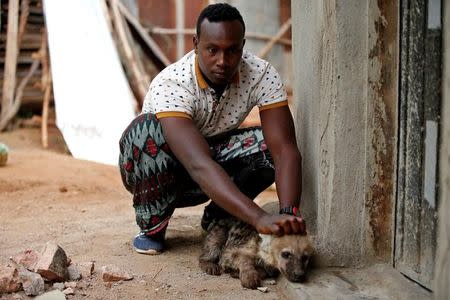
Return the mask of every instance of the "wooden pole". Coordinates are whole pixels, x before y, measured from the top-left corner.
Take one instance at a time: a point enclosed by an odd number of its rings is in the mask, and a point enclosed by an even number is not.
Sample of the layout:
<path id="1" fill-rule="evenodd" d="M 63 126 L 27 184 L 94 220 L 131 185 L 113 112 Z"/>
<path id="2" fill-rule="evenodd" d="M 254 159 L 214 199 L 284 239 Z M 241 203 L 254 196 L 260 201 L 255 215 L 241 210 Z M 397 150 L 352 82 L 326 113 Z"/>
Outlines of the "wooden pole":
<path id="1" fill-rule="evenodd" d="M 3 97 L 2 102 L 2 110 L 0 116 L 0 123 L 5 123 L 4 127 L 0 127 L 0 131 L 4 129 L 9 120 L 6 119 L 13 104 L 16 79 L 15 77 L 16 73 L 18 53 L 18 24 L 19 4 L 19 0 L 10 0 L 8 8 L 8 20 L 6 50 L 5 60 L 4 79 L 2 93 Z"/>
<path id="2" fill-rule="evenodd" d="M 43 148 L 48 148 L 48 116 L 50 99 L 52 87 L 52 83 L 51 72 L 49 69 L 47 85 L 45 87 L 42 112 L 41 134 L 41 139 Z M 48 56 L 47 59 L 47 63 L 48 61 Z"/>
<path id="3" fill-rule="evenodd" d="M 118 7 L 120 1 L 116 0 L 111 0 L 111 5 L 115 27 L 120 41 L 120 45 L 123 49 L 124 54 L 126 59 L 126 65 L 131 73 L 132 79 L 136 86 L 138 94 L 138 102 L 142 103 L 146 93 L 147 86 L 142 83 L 142 80 L 144 76 L 140 71 L 137 63 L 138 59 L 136 57 L 135 53 L 132 49 L 130 42 L 127 37 L 126 26 L 124 18 L 121 14 Z"/>
<path id="4" fill-rule="evenodd" d="M 166 35 L 175 35 L 179 34 L 188 35 L 192 35 L 196 34 L 196 29 L 192 28 L 187 28 L 181 29 L 171 28 L 153 27 L 147 29 L 149 33 L 153 34 Z M 269 35 L 259 33 L 251 32 L 246 32 L 245 37 L 260 40 L 272 40 L 273 37 Z M 282 38 L 281 38 L 276 41 L 276 43 L 282 44 L 288 46 L 292 46 L 292 43 L 290 39 Z"/>
<path id="5" fill-rule="evenodd" d="M 291 18 L 289 18 L 282 26 L 278 32 L 261 50 L 258 54 L 259 57 L 261 58 L 265 58 L 266 56 L 278 40 L 290 29 L 291 25 Z"/>
<path id="6" fill-rule="evenodd" d="M 24 78 L 22 80 L 17 88 L 17 92 L 16 93 L 14 102 L 11 108 L 7 113 L 5 117 L 5 118 L 0 120 L 0 128 L 5 128 L 9 121 L 15 116 L 19 109 L 22 102 L 22 98 L 24 89 L 26 85 L 37 70 L 40 64 L 39 60 L 34 60 L 28 72 Z"/>
<path id="7" fill-rule="evenodd" d="M 22 41 L 24 35 L 27 22 L 29 14 L 29 0 L 22 0 L 21 5 L 20 12 L 21 10 L 20 17 L 18 35 L 18 47 L 20 50 L 20 45 Z"/>
<path id="8" fill-rule="evenodd" d="M 42 35 L 41 47 L 39 51 L 40 55 L 41 62 L 42 68 L 42 76 L 41 80 L 44 93 L 43 103 L 42 108 L 41 131 L 41 141 L 43 148 L 48 148 L 48 115 L 51 90 L 52 83 L 50 67 L 49 63 L 48 46 L 48 37 L 45 28 Z"/>
<path id="9" fill-rule="evenodd" d="M 117 2 L 118 7 L 127 20 L 136 30 L 147 45 L 153 52 L 158 59 L 166 66 L 170 65 L 171 63 L 170 61 L 161 49 L 153 39 L 149 35 L 144 28 L 140 23 L 129 11 L 119 0 Z"/>

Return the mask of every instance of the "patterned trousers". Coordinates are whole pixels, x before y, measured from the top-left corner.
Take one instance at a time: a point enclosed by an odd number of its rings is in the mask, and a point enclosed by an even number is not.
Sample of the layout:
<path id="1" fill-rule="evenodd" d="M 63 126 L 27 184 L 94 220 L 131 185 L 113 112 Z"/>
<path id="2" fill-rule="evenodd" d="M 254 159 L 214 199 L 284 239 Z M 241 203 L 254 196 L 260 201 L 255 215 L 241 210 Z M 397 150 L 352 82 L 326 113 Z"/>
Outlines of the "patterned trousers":
<path id="1" fill-rule="evenodd" d="M 164 138 L 160 122 L 153 114 L 148 113 L 140 115 L 131 122 L 124 132 L 120 140 L 120 147 L 119 166 L 124 186 L 133 196 L 133 204 L 136 215 L 136 221 L 141 230 L 148 235 L 156 234 L 166 228 L 175 208 L 198 205 L 210 199 L 191 178 L 187 172 L 171 151 Z M 213 159 L 220 164 L 233 180 L 242 192 L 252 199 L 274 182 L 274 171 L 273 162 L 264 140 L 261 127 L 237 129 L 222 136 L 207 139 Z M 210 211 L 215 214 L 222 215 L 227 214 L 212 203 Z"/>

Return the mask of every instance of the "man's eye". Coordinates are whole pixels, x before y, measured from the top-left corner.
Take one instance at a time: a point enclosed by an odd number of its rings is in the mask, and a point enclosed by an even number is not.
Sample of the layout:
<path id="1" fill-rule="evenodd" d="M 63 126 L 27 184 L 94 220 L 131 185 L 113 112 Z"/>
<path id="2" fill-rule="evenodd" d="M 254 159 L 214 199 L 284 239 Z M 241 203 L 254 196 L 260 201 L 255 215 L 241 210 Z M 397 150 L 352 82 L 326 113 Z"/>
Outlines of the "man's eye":
<path id="1" fill-rule="evenodd" d="M 213 54 L 217 52 L 218 51 L 214 48 L 207 48 L 208 53 Z"/>

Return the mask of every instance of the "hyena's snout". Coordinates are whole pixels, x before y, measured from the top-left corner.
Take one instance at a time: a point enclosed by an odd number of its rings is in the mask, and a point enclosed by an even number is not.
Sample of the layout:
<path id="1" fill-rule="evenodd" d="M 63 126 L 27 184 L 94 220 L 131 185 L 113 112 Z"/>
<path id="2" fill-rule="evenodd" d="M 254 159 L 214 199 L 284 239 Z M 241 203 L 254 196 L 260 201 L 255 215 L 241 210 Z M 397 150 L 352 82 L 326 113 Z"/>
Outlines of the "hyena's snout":
<path id="1" fill-rule="evenodd" d="M 299 282 L 301 283 L 306 281 L 306 272 L 304 270 L 301 270 L 293 272 L 291 281 L 295 282 Z"/>
<path id="2" fill-rule="evenodd" d="M 285 272 L 283 272 L 289 281 L 295 282 L 299 282 L 301 283 L 306 281 L 307 277 L 307 273 L 308 263 L 309 257 L 303 256 L 299 259 L 291 260 L 289 264 L 289 261 L 285 266 Z"/>

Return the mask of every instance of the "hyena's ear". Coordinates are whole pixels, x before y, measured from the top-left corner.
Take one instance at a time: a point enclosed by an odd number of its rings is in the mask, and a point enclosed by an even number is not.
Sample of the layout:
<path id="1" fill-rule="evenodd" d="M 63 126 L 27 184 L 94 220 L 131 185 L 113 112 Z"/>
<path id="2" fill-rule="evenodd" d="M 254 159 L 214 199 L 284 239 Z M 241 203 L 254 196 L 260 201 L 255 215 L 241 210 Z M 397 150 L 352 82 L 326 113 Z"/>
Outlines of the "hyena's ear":
<path id="1" fill-rule="evenodd" d="M 273 235 L 265 234 L 259 234 L 260 238 L 261 238 L 261 242 L 260 247 L 263 249 L 269 249 L 270 246 L 272 242 L 274 236 Z"/>

